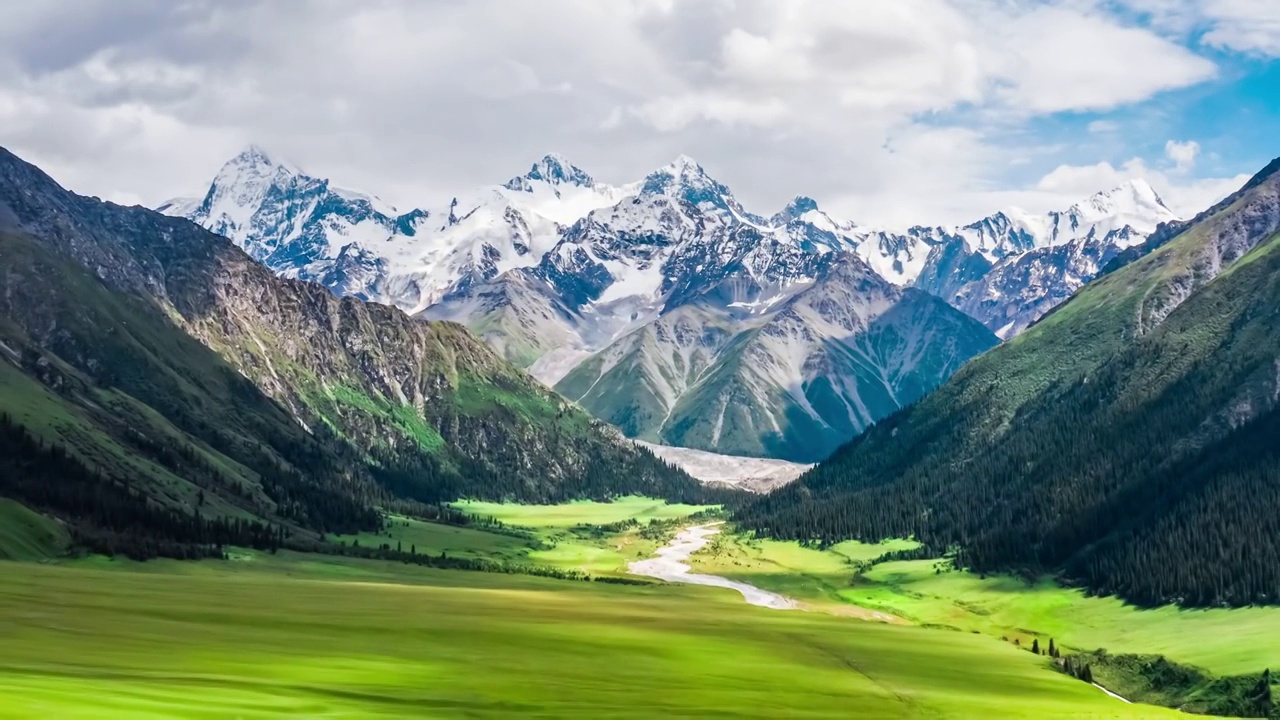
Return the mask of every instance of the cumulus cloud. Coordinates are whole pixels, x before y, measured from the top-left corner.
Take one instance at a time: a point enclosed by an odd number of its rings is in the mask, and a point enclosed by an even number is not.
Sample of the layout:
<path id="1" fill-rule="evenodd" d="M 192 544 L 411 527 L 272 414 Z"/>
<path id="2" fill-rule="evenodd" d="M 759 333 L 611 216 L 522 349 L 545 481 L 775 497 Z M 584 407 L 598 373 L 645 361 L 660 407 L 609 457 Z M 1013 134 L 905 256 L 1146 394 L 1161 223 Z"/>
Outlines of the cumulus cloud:
<path id="1" fill-rule="evenodd" d="M 1165 147 L 1165 155 L 1175 163 L 1176 170 L 1184 172 L 1189 170 L 1194 166 L 1201 147 L 1197 141 L 1178 142 L 1173 140 L 1167 140 Z"/>
<path id="2" fill-rule="evenodd" d="M 221 162 L 251 140 L 267 146 L 310 170 L 378 193 L 403 206 L 431 204 L 480 184 L 505 180 L 545 152 L 560 151 L 603 180 L 629 182 L 680 153 L 692 154 L 754 207 L 767 211 L 801 192 L 870 222 L 951 221 L 989 211 L 1009 193 L 1009 168 L 1043 164 L 1052 154 L 1022 133 L 1027 122 L 1057 113 L 1103 112 L 1215 77 L 1215 65 L 1163 31 L 1133 25 L 1089 0 L 1058 0 L 1032 5 L 971 0 L 901 0 L 869 4 L 834 0 L 544 0 L 536 3 L 495 0 L 355 3 L 280 3 L 263 0 L 52 0 L 0 5 L 0 137 L 7 146 L 44 166 L 76 191 L 155 204 L 174 194 L 199 192 Z M 1204 42 L 1266 45 L 1232 33 L 1227 6 L 1246 0 L 1202 0 L 1217 5 L 1222 21 Z M 1100 118 L 1091 131 L 1118 130 Z"/>

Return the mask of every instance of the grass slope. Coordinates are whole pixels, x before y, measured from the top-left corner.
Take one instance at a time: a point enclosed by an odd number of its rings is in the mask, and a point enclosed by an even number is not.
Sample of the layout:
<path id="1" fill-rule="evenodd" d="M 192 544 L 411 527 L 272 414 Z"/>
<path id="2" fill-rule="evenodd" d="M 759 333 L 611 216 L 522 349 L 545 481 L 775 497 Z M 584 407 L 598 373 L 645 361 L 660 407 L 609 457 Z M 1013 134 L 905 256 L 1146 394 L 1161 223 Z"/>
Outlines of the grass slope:
<path id="1" fill-rule="evenodd" d="M 1125 705 L 1078 681 L 1048 670 L 1045 660 L 978 636 L 853 622 L 819 614 L 774 612 L 748 606 L 718 590 L 659 587 L 621 587 L 387 566 L 381 572 L 397 574 L 397 583 L 348 582 L 284 576 L 288 558 L 275 556 L 268 565 L 228 571 L 235 563 L 148 562 L 145 572 L 128 562 L 117 568 L 7 564 L 0 573 L 0 616 L 5 638 L 0 673 L 3 717 L 259 718 L 286 715 L 319 717 L 427 716 L 436 717 L 834 717 L 856 712 L 861 717 L 1161 717 L 1159 710 Z"/>
<path id="2" fill-rule="evenodd" d="M 58 522 L 31 510 L 12 500 L 0 498 L 0 560 L 23 560 L 27 561 L 51 559 L 63 555 L 71 541 L 67 532 Z"/>

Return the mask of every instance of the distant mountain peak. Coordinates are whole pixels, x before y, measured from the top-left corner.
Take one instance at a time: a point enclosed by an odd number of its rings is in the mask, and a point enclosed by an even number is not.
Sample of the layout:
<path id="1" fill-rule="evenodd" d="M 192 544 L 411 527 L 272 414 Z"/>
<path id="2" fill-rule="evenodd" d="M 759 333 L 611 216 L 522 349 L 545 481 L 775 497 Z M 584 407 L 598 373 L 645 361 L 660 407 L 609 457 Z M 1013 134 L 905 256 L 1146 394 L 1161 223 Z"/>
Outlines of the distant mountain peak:
<path id="1" fill-rule="evenodd" d="M 808 212 L 815 211 L 819 209 L 818 203 L 814 199 L 807 196 L 799 195 L 790 201 L 783 210 L 795 218 Z"/>
<path id="2" fill-rule="evenodd" d="M 1112 189 L 1095 193 L 1084 201 L 1073 206 L 1069 212 L 1076 212 L 1090 219 L 1114 216 L 1142 218 L 1145 233 L 1161 222 L 1178 219 L 1177 215 L 1165 204 L 1163 200 L 1146 180 L 1135 178 L 1127 181 Z"/>
<path id="3" fill-rule="evenodd" d="M 776 225 L 784 225 L 801 218 L 808 213 L 818 211 L 819 207 L 815 200 L 807 196 L 797 195 L 785 207 L 771 218 L 771 224 Z"/>
<path id="4" fill-rule="evenodd" d="M 540 181 L 555 185 L 569 184 L 584 187 L 595 187 L 595 181 L 589 174 L 558 153 L 549 153 L 532 165 L 528 172 L 505 183 L 504 187 L 514 190 L 528 190 L 528 181 Z"/>
<path id="5" fill-rule="evenodd" d="M 694 205 L 708 204 L 726 211 L 732 205 L 736 205 L 729 188 L 708 175 L 703 167 L 696 161 L 687 155 L 681 154 L 671 162 L 649 174 L 641 184 L 641 194 L 662 195 L 680 198 Z"/>
<path id="6" fill-rule="evenodd" d="M 695 172 L 699 173 L 703 172 L 701 165 L 691 157 L 683 153 L 679 155 L 670 163 L 665 167 L 672 170 L 675 175 L 683 174 L 687 172 Z"/>
<path id="7" fill-rule="evenodd" d="M 224 169 L 229 167 L 242 168 L 280 169 L 290 174 L 301 175 L 307 174 L 296 165 L 270 152 L 262 146 L 255 143 L 249 143 L 235 156 L 224 165 Z"/>

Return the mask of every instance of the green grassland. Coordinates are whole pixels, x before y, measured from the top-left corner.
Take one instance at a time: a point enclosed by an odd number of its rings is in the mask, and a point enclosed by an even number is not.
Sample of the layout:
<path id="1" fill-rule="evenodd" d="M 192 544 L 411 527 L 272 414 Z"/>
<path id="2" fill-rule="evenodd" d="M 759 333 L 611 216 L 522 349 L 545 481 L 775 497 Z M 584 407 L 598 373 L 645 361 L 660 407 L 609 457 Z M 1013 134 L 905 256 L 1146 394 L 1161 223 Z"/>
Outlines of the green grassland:
<path id="1" fill-rule="evenodd" d="M 384 545 L 420 554 L 489 559 L 516 565 L 532 565 L 579 571 L 594 576 L 627 576 L 627 563 L 653 554 L 663 536 L 642 536 L 642 531 L 650 522 L 678 520 L 715 507 L 675 504 L 643 497 L 625 497 L 610 503 L 582 501 L 553 505 L 526 505 L 469 501 L 454 503 L 454 507 L 481 518 L 499 520 L 503 527 L 449 525 L 398 516 L 387 516 L 383 531 L 334 536 L 332 540 L 348 545 L 357 542 L 364 547 L 378 548 Z M 615 527 L 631 519 L 636 523 L 625 527 Z"/>
<path id="2" fill-rule="evenodd" d="M 1060 717 L 1113 718 L 1166 716 L 1160 708 L 1126 705 L 1053 669 L 1050 661 L 997 639 L 1009 627 L 1033 628 L 1085 649 L 1096 634 L 1114 651 L 1147 650 L 1128 643 L 1146 617 L 1146 639 L 1161 639 L 1162 618 L 1119 606 L 1107 616 L 1097 601 L 1070 591 L 954 572 L 934 575 L 931 561 L 879 563 L 853 584 L 854 571 L 886 553 L 914 548 L 914 542 L 844 543 L 824 549 L 730 535 L 716 539 L 699 560 L 699 568 L 787 593 L 815 609 L 861 606 L 889 611 L 920 625 L 946 625 L 972 632 L 865 622 L 835 613 L 774 611 L 747 605 L 730 590 L 659 583 L 626 585 L 556 580 L 525 575 L 443 570 L 395 562 L 293 552 L 231 551 L 227 561 L 132 561 L 93 556 L 48 564 L 0 563 L 0 717 L 399 717 L 836 717 Z M 580 570 L 595 576 L 624 575 L 628 561 L 650 556 L 689 515 L 709 508 L 631 497 L 612 503 L 577 502 L 552 507 L 460 502 L 466 512 L 502 520 L 503 528 L 460 527 L 389 515 L 383 532 L 332 538 L 365 546 L 415 547 L 419 551 Z M 1219 635 L 1217 665 L 1225 667 L 1232 651 L 1243 671 L 1254 672 L 1268 652 L 1262 643 L 1241 642 L 1247 611 L 1216 611 L 1219 625 L 1196 630 Z M 34 527 L 48 534 L 50 522 L 13 503 L 0 502 L 0 520 L 34 516 Z M 1251 619 L 1264 634 L 1273 626 L 1261 611 Z M 16 543 L 0 530 L 0 548 L 33 546 Z"/>
<path id="3" fill-rule="evenodd" d="M 850 561 L 869 560 L 885 552 L 912 548 L 913 542 L 898 540 L 871 546 L 849 541 L 824 550 L 803 547 L 796 543 L 753 539 L 730 535 L 714 542 L 694 557 L 694 569 L 748 582 L 810 602 L 814 607 L 839 603 L 894 615 L 917 624 L 979 633 L 1028 644 L 1037 637 L 1044 643 L 1051 637 L 1064 647 L 1086 651 L 1103 648 L 1115 653 L 1163 654 L 1171 660 L 1196 666 L 1218 675 L 1252 674 L 1280 664 L 1280 608 L 1182 610 L 1172 606 L 1141 610 L 1112 597 L 1094 597 L 1045 579 L 1032 583 L 1006 574 L 984 577 L 951 568 L 948 562 L 921 560 L 883 562 L 861 572 Z"/>
<path id="4" fill-rule="evenodd" d="M 839 593 L 850 603 L 890 610 L 920 623 L 944 625 L 996 635 L 1053 637 L 1067 647 L 1083 650 L 1103 648 L 1113 652 L 1157 654 L 1222 675 L 1259 673 L 1266 667 L 1280 667 L 1280 607 L 1184 610 L 1173 606 L 1140 610 L 1113 597 L 1092 597 L 1045 579 L 1032 584 L 1012 576 L 981 576 L 954 570 L 938 573 L 932 560 L 884 563 L 865 573 L 864 581 Z"/>
<path id="5" fill-rule="evenodd" d="M 541 547 L 541 542 L 531 534 L 524 538 L 515 533 L 509 534 L 486 531 L 482 528 L 449 525 L 392 515 L 386 518 L 382 533 L 366 533 L 334 536 L 333 540 L 346 544 L 358 541 L 364 547 L 379 547 L 387 544 L 393 549 L 398 547 L 407 552 L 413 549 L 422 554 L 438 555 L 442 553 L 452 557 L 484 558 L 509 562 L 525 562 L 531 551 Z"/>
<path id="6" fill-rule="evenodd" d="M 581 524 L 603 525 L 634 519 L 641 522 L 681 518 L 700 511 L 709 510 L 715 507 L 669 503 L 659 500 L 634 496 L 615 499 L 611 502 L 580 501 L 551 505 L 528 505 L 471 501 L 453 503 L 454 507 L 473 515 L 492 518 L 507 524 L 528 527 L 569 527 Z"/>
<path id="7" fill-rule="evenodd" d="M 1046 660 L 982 636 L 858 622 L 817 613 L 776 612 L 744 605 L 734 594 L 713 589 L 663 586 L 611 586 L 504 575 L 430 570 L 390 563 L 333 559 L 335 567 L 351 563 L 387 577 L 308 570 L 286 574 L 298 555 L 284 553 L 229 562 L 74 563 L 54 566 L 5 562 L 0 573 L 0 717 L 104 718 L 109 717 L 257 718 L 284 715 L 315 717 L 835 717 L 855 713 L 860 717 L 1161 717 L 1160 710 L 1126 705 L 1048 668 Z"/>
<path id="8" fill-rule="evenodd" d="M 67 532 L 60 523 L 33 511 L 14 501 L 0 497 L 0 560 L 20 560 L 35 561 L 55 558 L 66 552 L 70 539 Z"/>

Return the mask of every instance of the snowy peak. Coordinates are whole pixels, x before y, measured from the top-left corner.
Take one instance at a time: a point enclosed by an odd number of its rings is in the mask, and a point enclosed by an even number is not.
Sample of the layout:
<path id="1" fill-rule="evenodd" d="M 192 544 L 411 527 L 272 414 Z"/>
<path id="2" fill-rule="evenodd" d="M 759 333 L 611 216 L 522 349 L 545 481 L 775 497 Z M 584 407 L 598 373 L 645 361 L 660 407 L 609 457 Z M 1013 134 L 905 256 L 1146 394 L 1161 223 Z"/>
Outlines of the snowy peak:
<path id="1" fill-rule="evenodd" d="M 801 218 L 809 213 L 820 211 L 817 202 L 808 196 L 796 196 L 779 212 L 772 216 L 771 223 L 776 226 L 785 225 Z"/>
<path id="2" fill-rule="evenodd" d="M 687 155 L 681 155 L 669 164 L 651 173 L 642 181 L 640 191 L 641 195 L 662 195 L 682 200 L 704 211 L 740 211 L 740 207 L 727 187 L 709 176 L 699 164 Z"/>
<path id="3" fill-rule="evenodd" d="M 505 188 L 517 191 L 531 191 L 531 182 L 544 182 L 554 186 L 561 185 L 572 185 L 591 189 L 596 183 L 590 175 L 569 161 L 564 156 L 551 152 L 533 164 L 528 172 L 510 180 L 504 184 Z"/>
<path id="4" fill-rule="evenodd" d="M 217 179 L 239 183 L 254 180 L 268 180 L 306 174 L 297 165 L 279 158 L 257 144 L 249 144 L 225 164 L 217 175 Z"/>
<path id="5" fill-rule="evenodd" d="M 1146 180 L 1134 179 L 1108 191 L 1098 192 L 1086 200 L 1073 206 L 1068 212 L 1087 220 L 1094 221 L 1117 217 L 1137 221 L 1129 223 L 1136 229 L 1150 233 L 1158 223 L 1178 219 Z"/>

